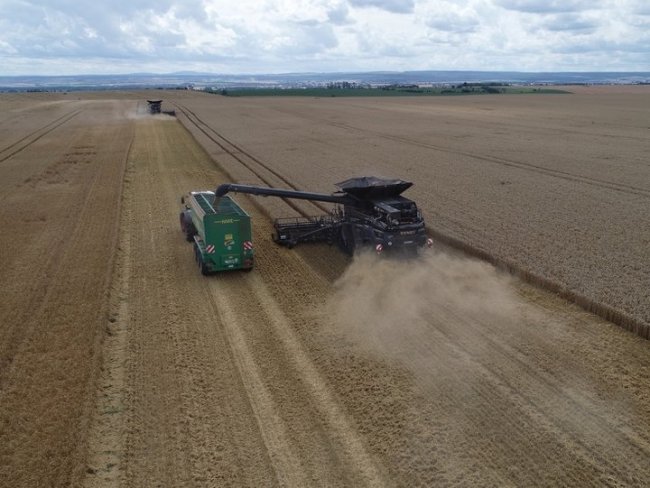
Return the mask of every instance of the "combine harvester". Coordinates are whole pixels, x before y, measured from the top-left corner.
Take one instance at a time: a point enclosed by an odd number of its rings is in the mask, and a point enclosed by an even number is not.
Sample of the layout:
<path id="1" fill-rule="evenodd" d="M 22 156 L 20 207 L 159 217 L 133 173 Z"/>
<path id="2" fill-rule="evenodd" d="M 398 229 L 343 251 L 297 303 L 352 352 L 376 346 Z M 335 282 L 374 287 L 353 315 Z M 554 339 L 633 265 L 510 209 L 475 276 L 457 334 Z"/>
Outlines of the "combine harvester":
<path id="1" fill-rule="evenodd" d="M 249 216 L 226 194 L 231 192 L 333 203 L 337 206 L 327 214 L 309 217 L 281 218 L 275 220 L 273 239 L 276 243 L 292 248 L 298 243 L 309 242 L 337 243 L 343 251 L 352 256 L 357 249 L 372 248 L 378 253 L 387 252 L 408 256 L 415 256 L 420 248 L 432 245 L 432 240 L 426 236 L 424 221 L 414 201 L 400 195 L 413 184 L 400 180 L 390 180 L 373 177 L 357 177 L 335 184 L 340 190 L 332 195 L 238 184 L 224 184 L 218 187 L 215 192 L 191 192 L 188 200 L 182 199 L 185 208 L 180 214 L 181 227 L 189 241 L 194 241 L 196 259 L 204 274 L 227 269 L 251 269 L 253 265 L 253 254 Z"/>
<path id="2" fill-rule="evenodd" d="M 147 100 L 148 106 L 148 110 L 151 115 L 163 114 L 176 117 L 175 110 L 162 110 L 162 104 L 163 100 Z"/>
<path id="3" fill-rule="evenodd" d="M 153 115 L 162 113 L 161 112 L 161 108 L 162 100 L 147 100 L 148 105 L 149 113 Z"/>
<path id="4" fill-rule="evenodd" d="M 426 235 L 424 221 L 414 201 L 400 195 L 413 184 L 400 180 L 390 180 L 373 177 L 357 177 L 335 184 L 340 190 L 333 195 L 235 184 L 225 184 L 218 187 L 215 193 L 217 198 L 231 192 L 333 203 L 338 205 L 333 211 L 323 215 L 309 217 L 276 219 L 274 223 L 275 232 L 273 238 L 275 242 L 290 248 L 301 242 L 319 242 L 338 243 L 345 252 L 351 255 L 359 248 L 372 247 L 379 253 L 384 251 L 399 252 L 409 255 L 416 255 L 419 248 L 433 243 Z"/>

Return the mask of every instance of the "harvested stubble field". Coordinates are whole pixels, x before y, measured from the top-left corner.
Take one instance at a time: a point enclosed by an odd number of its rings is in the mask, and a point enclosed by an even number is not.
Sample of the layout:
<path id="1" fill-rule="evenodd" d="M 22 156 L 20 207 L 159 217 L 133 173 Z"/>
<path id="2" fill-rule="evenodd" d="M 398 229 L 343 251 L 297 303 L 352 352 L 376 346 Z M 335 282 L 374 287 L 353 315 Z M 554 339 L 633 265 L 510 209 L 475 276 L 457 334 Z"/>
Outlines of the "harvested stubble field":
<path id="1" fill-rule="evenodd" d="M 395 262 L 362 255 L 350 260 L 326 245 L 287 250 L 272 244 L 270 217 L 292 212 L 281 200 L 238 197 L 253 219 L 258 262 L 255 271 L 202 278 L 177 226 L 178 197 L 189 189 L 210 188 L 229 180 L 330 191 L 333 183 L 357 173 L 411 178 L 417 185 L 408 193 L 421 204 L 431 228 L 596 299 L 607 291 L 608 305 L 647 321 L 647 238 L 648 167 L 645 161 L 648 127 L 643 127 L 648 91 L 609 92 L 572 95 L 403 100 L 231 99 L 185 92 L 163 92 L 161 98 L 174 103 L 180 118 L 140 116 L 151 92 L 0 96 L 1 283 L 0 320 L 0 478 L 5 486 L 527 486 L 644 485 L 650 474 L 650 343 L 554 296 L 440 245 L 416 263 Z"/>

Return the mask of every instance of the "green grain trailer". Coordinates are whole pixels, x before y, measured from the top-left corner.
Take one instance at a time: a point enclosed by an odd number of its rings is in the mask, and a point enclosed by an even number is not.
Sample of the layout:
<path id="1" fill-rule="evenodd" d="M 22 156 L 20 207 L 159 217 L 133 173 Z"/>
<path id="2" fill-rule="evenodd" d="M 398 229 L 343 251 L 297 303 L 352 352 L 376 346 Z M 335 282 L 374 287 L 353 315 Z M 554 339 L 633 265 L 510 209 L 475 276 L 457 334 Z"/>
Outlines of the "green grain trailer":
<path id="1" fill-rule="evenodd" d="M 180 214 L 180 224 L 188 242 L 193 242 L 195 257 L 202 273 L 206 275 L 219 271 L 240 269 L 249 270 L 253 269 L 254 257 L 250 217 L 231 197 L 225 196 L 215 199 L 215 193 L 207 190 L 198 192 L 191 192 L 185 197 L 181 198 L 183 209 Z"/>

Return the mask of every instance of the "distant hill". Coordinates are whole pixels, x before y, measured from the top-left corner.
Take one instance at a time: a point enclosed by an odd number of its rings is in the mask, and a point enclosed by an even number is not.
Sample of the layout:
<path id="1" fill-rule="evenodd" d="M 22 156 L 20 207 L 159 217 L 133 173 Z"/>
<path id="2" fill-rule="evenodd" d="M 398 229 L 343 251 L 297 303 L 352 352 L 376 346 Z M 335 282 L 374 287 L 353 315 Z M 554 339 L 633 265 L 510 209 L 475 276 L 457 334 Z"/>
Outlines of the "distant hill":
<path id="1" fill-rule="evenodd" d="M 265 74 L 221 74 L 182 72 L 165 74 L 141 73 L 118 75 L 31 76 L 0 76 L 0 91 L 42 91 L 171 88 L 295 88 L 320 86 L 330 83 L 343 81 L 367 85 L 391 85 L 395 84 L 422 85 L 440 85 L 445 84 L 493 82 L 540 85 L 603 84 L 650 84 L 650 72 L 512 72 L 490 71 L 407 71 L 401 72 L 378 71 L 372 72 L 300 73 Z"/>

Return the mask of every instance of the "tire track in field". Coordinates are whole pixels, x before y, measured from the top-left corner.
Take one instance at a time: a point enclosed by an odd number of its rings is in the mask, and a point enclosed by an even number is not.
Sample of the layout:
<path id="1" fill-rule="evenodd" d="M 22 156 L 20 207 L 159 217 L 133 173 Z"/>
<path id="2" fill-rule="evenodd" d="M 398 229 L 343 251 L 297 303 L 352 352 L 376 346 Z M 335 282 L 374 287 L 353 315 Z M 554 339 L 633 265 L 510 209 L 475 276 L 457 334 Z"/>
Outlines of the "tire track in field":
<path id="1" fill-rule="evenodd" d="M 82 109 L 80 109 L 68 113 L 60 117 L 38 129 L 0 150 L 0 163 L 4 162 L 27 148 L 31 145 L 81 113 Z M 8 151 L 13 151 L 5 155 L 1 154 Z"/>
<path id="2" fill-rule="evenodd" d="M 123 221 L 129 247 L 122 247 L 128 280 L 113 284 L 128 302 L 124 326 L 127 330 L 126 360 L 120 366 L 125 369 L 124 387 L 119 392 L 124 402 L 124 413 L 99 411 L 101 416 L 110 417 L 96 441 L 98 456 L 92 456 L 85 486 L 277 486 L 275 475 L 222 326 L 209 302 L 203 277 L 194 275 L 194 268 L 189 266 L 186 244 L 170 227 L 174 222 L 177 198 L 193 179 L 178 167 L 187 164 L 195 172 L 214 178 L 214 170 L 187 131 L 178 122 L 136 121 L 136 139 L 129 158 L 130 170 L 127 176 Z M 117 354 L 115 341 L 107 341 L 104 353 L 109 359 Z M 107 400 L 106 389 L 101 386 L 98 395 Z M 113 327 L 120 327 L 120 315 Z M 152 186 L 159 190 L 150 194 Z"/>
<path id="3" fill-rule="evenodd" d="M 119 188 L 126 151 L 130 139 L 128 124 L 97 128 L 103 122 L 99 121 L 62 131 L 61 137 L 47 139 L 40 151 L 56 154 L 71 141 L 81 139 L 98 142 L 98 150 L 93 163 L 77 173 L 64 193 L 51 193 L 45 188 L 40 194 L 40 204 L 46 206 L 52 220 L 30 235 L 40 244 L 31 246 L 25 241 L 25 251 L 17 257 L 15 270 L 24 270 L 20 276 L 9 269 L 22 292 L 19 299 L 9 296 L 9 305 L 13 304 L 6 327 L 13 326 L 3 338 L 2 367 L 0 438 L 2 447 L 1 478 L 6 480 L 3 486 L 76 485 L 75 480 L 83 469 L 83 455 L 90 403 L 94 397 L 93 385 L 99 365 L 97 345 L 105 319 L 107 288 L 113 258 L 117 216 L 115 209 L 119 201 Z M 58 235 L 45 252 L 40 251 L 44 236 L 49 236 L 51 230 Z M 47 201 L 53 195 L 59 206 Z"/>
<path id="4" fill-rule="evenodd" d="M 309 392 L 314 400 L 314 404 L 328 424 L 329 430 L 335 433 L 335 439 L 342 445 L 349 463 L 357 469 L 368 486 L 380 486 L 384 485 L 380 470 L 366 450 L 362 441 L 343 410 L 339 407 L 339 403 L 329 389 L 326 382 L 316 368 L 297 335 L 289 325 L 289 319 L 281 309 L 264 282 L 259 275 L 252 275 L 251 280 L 262 305 L 271 319 L 273 327 L 287 350 L 296 370 L 300 373 Z"/>
<path id="5" fill-rule="evenodd" d="M 208 283 L 210 302 L 226 334 L 247 392 L 280 484 L 286 486 L 306 486 L 310 484 L 300 460 L 304 452 L 296 452 L 287 431 L 288 427 L 282 418 L 269 390 L 264 382 L 264 372 L 257 364 L 243 325 L 237 322 L 244 319 L 237 316 L 235 304 L 241 303 L 241 295 L 220 283 L 213 281 Z M 296 334 L 289 325 L 290 321 L 281 309 L 264 282 L 258 275 L 252 274 L 246 277 L 250 285 L 250 291 L 260 305 L 274 334 L 280 341 L 294 367 L 312 399 L 312 403 L 321 414 L 324 422 L 328 427 L 327 434 L 345 452 L 344 461 L 349 464 L 366 486 L 384 486 L 383 477 L 373 458 L 369 455 L 360 437 L 305 350 Z M 292 182 L 246 151 L 221 135 L 187 108 L 175 103 L 180 112 L 200 131 L 269 186 L 274 186 L 255 166 L 266 170 L 292 189 L 298 189 Z M 304 210 L 291 206 L 303 216 L 309 216 Z M 310 202 L 320 210 L 327 211 L 325 207 L 314 202 Z M 253 301 L 249 295 L 245 300 L 248 304 Z"/>
<path id="6" fill-rule="evenodd" d="M 219 147 L 250 171 L 263 182 L 270 187 L 275 187 L 270 178 L 263 176 L 262 171 L 266 171 L 286 185 L 291 189 L 299 191 L 299 188 L 288 179 L 258 158 L 253 155 L 218 132 L 188 108 L 175 102 L 173 103 L 188 121 Z M 304 210 L 289 198 L 281 198 L 284 202 L 297 212 L 305 217 L 313 215 Z M 305 200 L 306 203 L 317 208 L 319 212 L 327 212 L 331 211 L 325 206 L 318 202 Z"/>
<path id="7" fill-rule="evenodd" d="M 290 325 L 290 320 L 284 313 L 259 275 L 251 274 L 246 277 L 250 292 L 244 295 L 244 301 L 258 303 L 271 329 L 293 366 L 293 371 L 301 380 L 301 384 L 311 398 L 310 402 L 319 413 L 327 434 L 334 443 L 339 445 L 343 453 L 340 457 L 355 473 L 366 486 L 385 486 L 384 479 L 372 456 L 368 453 L 360 436 L 332 393 Z M 247 337 L 236 311 L 236 305 L 241 302 L 241 293 L 225 288 L 223 284 L 213 280 L 206 283 L 211 304 L 228 337 L 228 341 L 238 364 L 238 368 L 247 392 L 280 484 L 284 486 L 307 486 L 312 483 L 300 459 L 305 453 L 296 451 L 297 446 L 292 444 L 286 423 L 282 419 L 270 392 L 264 382 L 264 373 L 256 361 L 254 353 L 249 345 L 252 341 Z"/>
<path id="8" fill-rule="evenodd" d="M 0 389 L 2 388 L 7 378 L 11 376 L 15 356 L 19 353 L 25 342 L 25 338 L 32 336 L 33 330 L 40 325 L 32 319 L 42 313 L 46 308 L 51 307 L 51 295 L 55 292 L 54 287 L 49 286 L 45 288 L 40 288 L 38 293 L 33 293 L 28 301 L 27 306 L 17 311 L 16 323 L 22 324 L 22 326 L 9 328 L 3 332 L 0 353 Z M 38 269 L 38 273 L 34 273 L 34 280 L 48 282 L 47 277 L 55 276 L 64 272 L 62 260 L 74 240 L 71 236 L 75 236 L 81 233 L 85 223 L 80 217 L 81 212 L 69 216 L 61 228 L 63 238 L 55 244 L 51 246 L 49 251 L 42 260 Z M 85 175 L 87 179 L 84 184 L 83 194 L 78 198 L 80 210 L 88 208 L 91 201 L 95 196 L 95 191 L 102 176 L 101 168 L 94 168 L 91 173 Z M 42 137 L 82 111 L 79 110 L 67 119 L 40 136 Z M 92 128 L 80 129 L 84 134 L 89 133 Z M 111 134 L 112 137 L 117 138 L 117 134 Z"/>
<path id="9" fill-rule="evenodd" d="M 256 362 L 247 340 L 238 321 L 236 310 L 231 304 L 225 292 L 211 283 L 205 287 L 207 298 L 206 302 L 212 307 L 214 315 L 218 317 L 225 333 L 251 406 L 254 412 L 258 426 L 275 472 L 278 483 L 282 486 L 307 486 L 308 481 L 302 469 L 298 455 L 292 447 L 287 431 L 287 427 L 277 411 L 277 408 L 262 378 L 262 373 Z"/>
<path id="10" fill-rule="evenodd" d="M 107 276 L 108 284 L 109 322 L 106 326 L 106 336 L 102 345 L 100 373 L 97 382 L 95 404 L 87 435 L 86 469 L 81 485 L 90 488 L 98 486 L 114 488 L 120 486 L 124 451 L 124 425 L 125 413 L 124 408 L 128 322 L 129 318 L 129 302 L 131 271 L 131 236 L 127 233 L 128 224 L 132 217 L 128 192 L 128 185 L 125 181 L 132 165 L 130 160 L 135 134 L 131 134 L 120 183 L 119 209 L 114 231 L 115 239 L 113 246 L 116 250 L 111 271 Z M 96 477 L 101 474 L 101 481 Z"/>
<path id="11" fill-rule="evenodd" d="M 444 344 L 444 350 L 436 352 L 442 364 L 437 364 L 437 374 L 458 385 L 458 391 L 437 389 L 437 385 L 432 387 L 438 400 L 451 405 L 460 405 L 461 426 L 455 426 L 465 434 L 456 442 L 466 443 L 466 448 L 474 452 L 476 462 L 487 466 L 496 465 L 496 473 L 486 471 L 481 476 L 498 476 L 500 480 L 481 479 L 488 484 L 506 485 L 508 477 L 503 478 L 502 463 L 494 459 L 517 460 L 517 466 L 526 472 L 529 480 L 536 479 L 540 485 L 547 485 L 545 469 L 547 462 L 561 466 L 563 456 L 569 456 L 572 464 L 576 458 L 589 465 L 591 469 L 578 469 L 579 473 L 591 471 L 598 463 L 589 460 L 593 457 L 603 462 L 602 456 L 588 448 L 583 440 L 564 429 L 564 423 L 518 391 L 511 383 L 509 374 L 501 374 L 475 357 L 474 351 L 446 329 L 445 322 L 450 316 L 443 310 L 432 324 L 427 340 Z M 426 340 L 419 338 L 417 342 L 413 341 L 409 348 L 414 357 L 426 358 L 431 352 Z M 521 456 L 522 452 L 533 452 L 538 449 L 545 460 L 535 457 Z M 571 479 L 575 474 L 566 466 L 562 466 L 562 476 Z M 457 321 L 453 327 L 466 325 Z M 449 419 L 451 426 L 459 420 Z M 425 389 L 428 379 L 422 379 Z M 475 478 L 469 485 L 477 483 Z M 577 484 L 574 479 L 570 484 Z M 479 435 L 474 429 L 481 431 Z"/>
<path id="12" fill-rule="evenodd" d="M 450 320 L 440 320 L 436 330 L 465 362 L 484 372 L 490 385 L 497 385 L 504 398 L 515 400 L 533 418 L 541 418 L 553 435 L 562 439 L 565 444 L 573 446 L 572 452 L 578 453 L 587 462 L 601 470 L 605 467 L 615 474 L 624 463 L 616 462 L 583 437 L 588 435 L 591 440 L 599 443 L 601 447 L 614 443 L 627 450 L 626 460 L 629 464 L 635 455 L 638 459 L 635 466 L 638 470 L 650 454 L 650 443 L 644 432 L 635 432 L 622 427 L 620 423 L 611 419 L 611 414 L 588 390 L 567 388 L 571 383 L 571 371 L 564 373 L 569 376 L 568 384 L 560 373 L 552 375 L 543 369 L 536 369 L 516 348 L 488 333 L 491 328 L 486 318 L 475 317 L 470 320 L 459 311 L 448 305 L 440 304 L 441 317 Z M 478 358 L 470 346 L 478 341 L 484 346 L 488 345 L 490 350 L 496 353 L 494 362 L 487 362 Z M 526 388 L 516 384 L 516 380 L 523 377 L 534 379 L 534 384 L 528 379 Z M 531 392 L 532 387 L 543 392 Z"/>
<path id="13" fill-rule="evenodd" d="M 157 426 L 155 421 L 135 430 L 127 454 L 137 459 L 127 460 L 126 479 L 155 481 L 159 470 L 161 483 L 192 487 L 189 481 L 215 479 L 202 467 L 216 464 L 210 460 L 217 456 L 225 459 L 249 456 L 240 428 L 233 441 L 214 435 L 215 428 L 208 423 L 233 423 L 228 417 L 214 419 L 214 410 L 210 405 L 223 401 L 226 409 L 241 398 L 248 408 L 236 412 L 236 419 L 255 431 L 256 457 L 264 461 L 267 482 L 250 486 L 381 486 L 385 484 L 375 463 L 365 451 L 362 437 L 328 383 L 323 378 L 301 337 L 290 329 L 296 324 L 282 310 L 282 302 L 270 294 L 267 281 L 253 274 L 235 273 L 209 278 L 193 275 L 196 270 L 170 271 L 173 267 L 164 266 L 152 276 L 147 270 L 149 256 L 174 256 L 177 250 L 191 257 L 185 243 L 168 237 L 170 204 L 189 182 L 171 172 L 185 146 L 185 138 L 195 143 L 189 132 L 176 123 L 159 125 L 168 129 L 175 127 L 183 139 L 167 134 L 176 144 L 172 147 L 152 143 L 146 151 L 157 150 L 150 156 L 139 155 L 140 190 L 153 184 L 160 190 L 153 198 L 132 202 L 143 220 L 154 208 L 160 211 L 146 222 L 160 247 L 151 253 L 149 242 L 141 243 L 141 278 L 151 277 L 156 282 L 155 291 L 145 291 L 145 286 L 135 287 L 133 294 L 141 293 L 142 304 L 153 302 L 150 313 L 143 314 L 151 324 L 133 322 L 133 330 L 165 340 L 144 351 L 150 355 L 137 369 L 161 360 L 170 351 L 175 359 L 168 365 L 159 364 L 160 371 L 151 368 L 149 381 L 135 384 L 138 391 L 151 388 L 152 395 L 135 399 L 135 421 L 145 414 L 162 419 Z M 188 157 L 183 163 L 198 181 L 225 178 L 201 152 L 201 158 Z M 164 462 L 158 461 L 147 446 L 158 430 L 167 431 L 169 440 L 157 447 L 159 455 L 167 457 Z M 216 372 L 224 369 L 224 361 L 237 379 L 236 393 L 218 382 Z M 287 270 L 293 257 L 280 259 L 277 272 L 290 281 L 292 274 Z M 266 231 L 270 227 L 265 216 L 255 204 L 254 219 L 261 220 Z M 185 282 L 187 297 L 177 294 L 178 282 Z M 264 232 L 264 246 L 273 246 L 269 232 Z M 152 388 L 168 376 L 166 389 Z M 248 460 L 241 469 L 253 478 Z M 171 339 L 160 333 L 171 326 Z M 236 481 L 232 485 L 246 485 L 243 477 Z M 164 304 L 162 313 L 156 310 L 156 303 Z M 173 410 L 179 410 L 178 421 L 173 420 Z M 292 356 L 299 350 L 300 363 Z M 135 315 L 141 307 L 132 306 Z M 167 139 L 161 131 L 160 141 Z"/>

